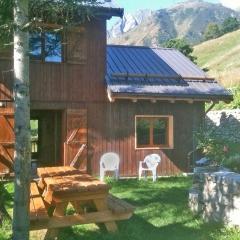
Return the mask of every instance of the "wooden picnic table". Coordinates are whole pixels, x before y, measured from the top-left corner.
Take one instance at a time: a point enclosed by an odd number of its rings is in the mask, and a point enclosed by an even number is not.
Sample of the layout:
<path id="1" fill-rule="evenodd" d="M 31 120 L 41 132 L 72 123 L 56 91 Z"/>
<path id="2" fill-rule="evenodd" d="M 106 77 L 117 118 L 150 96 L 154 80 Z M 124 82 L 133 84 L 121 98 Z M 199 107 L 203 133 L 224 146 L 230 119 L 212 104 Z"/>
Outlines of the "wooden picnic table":
<path id="1" fill-rule="evenodd" d="M 35 220 L 31 224 L 31 229 L 38 229 L 47 228 L 49 229 L 47 235 L 51 236 L 56 235 L 59 227 L 71 226 L 73 225 L 91 223 L 104 223 L 104 224 L 109 232 L 115 232 L 117 229 L 116 220 L 121 220 L 130 218 L 133 212 L 133 207 L 127 203 L 110 195 L 109 192 L 110 187 L 105 183 L 72 167 L 51 167 L 47 168 L 38 168 L 37 172 L 40 178 L 38 185 L 40 190 L 42 190 L 41 197 L 48 211 L 51 206 L 54 210 L 47 221 L 43 218 Z M 75 213 L 74 215 L 65 215 L 66 209 L 69 203 L 73 206 Z M 88 212 L 85 206 L 89 204 L 92 206 L 91 212 Z M 42 206 L 41 208 L 41 215 L 42 213 Z"/>
<path id="2" fill-rule="evenodd" d="M 44 178 L 49 177 L 61 176 L 68 175 L 76 174 L 80 174 L 83 173 L 79 170 L 73 167 L 67 166 L 59 166 L 57 167 L 47 167 L 37 168 L 37 175 L 39 176 L 40 180 L 38 184 L 38 186 L 42 189 L 44 189 L 45 186 L 43 182 L 44 182 Z"/>

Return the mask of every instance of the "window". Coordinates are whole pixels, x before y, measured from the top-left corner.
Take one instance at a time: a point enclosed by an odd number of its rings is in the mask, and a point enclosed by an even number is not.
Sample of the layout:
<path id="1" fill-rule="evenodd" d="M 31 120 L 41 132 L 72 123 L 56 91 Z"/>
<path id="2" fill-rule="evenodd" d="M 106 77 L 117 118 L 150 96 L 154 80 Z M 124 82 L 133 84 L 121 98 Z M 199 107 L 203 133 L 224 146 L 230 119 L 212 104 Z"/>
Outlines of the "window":
<path id="1" fill-rule="evenodd" d="M 31 134 L 31 150 L 32 156 L 33 158 L 37 158 L 38 157 L 39 147 L 39 133 L 38 135 L 39 127 L 39 121 L 36 119 L 32 119 L 30 120 Z"/>
<path id="2" fill-rule="evenodd" d="M 136 131 L 136 148 L 173 148 L 173 117 L 171 116 L 136 116 L 136 127 L 135 125 Z"/>
<path id="3" fill-rule="evenodd" d="M 30 36 L 29 43 L 30 55 L 33 59 L 45 61 L 43 62 L 62 62 L 62 50 L 61 35 L 58 33 L 48 32 L 45 32 L 41 33 L 31 33 Z"/>

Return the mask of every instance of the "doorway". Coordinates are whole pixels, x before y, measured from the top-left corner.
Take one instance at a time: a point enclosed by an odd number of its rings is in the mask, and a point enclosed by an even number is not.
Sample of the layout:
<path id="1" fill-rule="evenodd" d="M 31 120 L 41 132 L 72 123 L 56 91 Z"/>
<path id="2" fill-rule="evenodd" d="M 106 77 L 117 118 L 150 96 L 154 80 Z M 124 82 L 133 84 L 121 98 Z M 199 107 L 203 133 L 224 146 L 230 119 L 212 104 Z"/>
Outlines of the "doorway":
<path id="1" fill-rule="evenodd" d="M 37 163 L 37 167 L 50 166 L 55 166 L 61 164 L 61 141 L 62 111 L 48 110 L 31 110 L 31 143 L 32 157 Z"/>

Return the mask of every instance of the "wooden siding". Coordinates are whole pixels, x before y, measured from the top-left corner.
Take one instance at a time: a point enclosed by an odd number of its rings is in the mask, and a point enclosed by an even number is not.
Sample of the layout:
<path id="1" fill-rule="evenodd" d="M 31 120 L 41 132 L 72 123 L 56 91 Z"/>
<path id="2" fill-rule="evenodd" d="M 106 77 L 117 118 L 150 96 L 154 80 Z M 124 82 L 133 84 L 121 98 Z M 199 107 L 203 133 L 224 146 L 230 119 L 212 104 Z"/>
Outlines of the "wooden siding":
<path id="1" fill-rule="evenodd" d="M 136 176 L 138 172 L 138 162 L 143 159 L 147 154 L 154 153 L 160 154 L 162 161 L 159 168 L 159 175 L 173 175 L 181 172 L 185 172 L 189 171 L 189 163 L 186 155 L 193 149 L 193 130 L 196 130 L 202 121 L 204 112 L 204 103 L 198 103 L 191 104 L 185 103 L 177 103 L 173 104 L 165 102 L 158 102 L 154 104 L 146 101 L 136 103 L 132 103 L 129 101 L 118 101 L 111 104 L 88 104 L 88 160 L 90 164 L 89 171 L 93 174 L 99 175 L 99 161 L 102 154 L 111 151 L 118 153 L 121 159 L 120 168 L 120 172 L 121 176 Z M 174 148 L 172 149 L 153 150 L 149 149 L 135 149 L 135 115 L 173 115 L 174 127 Z"/>
<path id="2" fill-rule="evenodd" d="M 105 80 L 106 48 L 106 20 L 98 20 L 85 24 L 85 30 L 82 35 L 86 38 L 86 59 L 84 62 L 74 63 L 70 63 L 66 62 L 62 63 L 44 63 L 40 61 L 31 61 L 30 66 L 30 89 L 31 103 L 34 104 L 41 103 L 43 108 L 47 107 L 48 103 L 56 102 L 55 106 L 62 103 L 69 104 L 73 102 L 98 101 L 106 101 L 107 97 L 106 95 Z M 6 99 L 12 89 L 13 77 L 12 70 L 13 68 L 10 60 L 0 58 L 0 100 Z"/>
<path id="3" fill-rule="evenodd" d="M 10 61 L 8 60 L 1 60 L 0 58 L 0 100 L 5 101 L 12 101 L 13 99 L 13 67 Z"/>
<path id="4" fill-rule="evenodd" d="M 5 164 L 4 165 L 0 163 L 0 173 L 1 171 L 5 171 L 8 169 L 7 166 L 12 165 L 14 156 L 14 145 L 15 141 L 14 130 L 14 112 L 12 108 L 5 108 L 1 109 L 0 107 L 0 160 L 2 160 Z"/>
<path id="5" fill-rule="evenodd" d="M 174 175 L 183 172 L 189 172 L 189 163 L 187 157 L 188 152 L 192 150 L 194 146 L 193 135 L 194 130 L 197 130 L 201 123 L 204 115 L 204 103 L 195 103 L 191 104 L 182 102 L 177 102 L 173 104 L 166 102 L 151 103 L 150 101 L 144 101 L 136 103 L 121 100 L 114 103 L 89 103 L 85 105 L 80 104 L 74 104 L 74 111 L 81 113 L 85 109 L 87 109 L 87 166 L 88 172 L 99 176 L 99 163 L 101 155 L 107 152 L 112 151 L 118 153 L 121 159 L 120 168 L 120 172 L 121 176 L 136 176 L 138 172 L 138 165 L 139 161 L 144 159 L 147 154 L 154 153 L 160 154 L 162 161 L 159 168 L 159 175 Z M 174 149 L 135 149 L 135 115 L 150 115 L 172 115 L 174 123 L 173 135 L 174 135 Z M 40 142 L 47 143 L 41 146 L 42 151 L 39 156 L 39 163 L 46 165 L 54 165 L 63 162 L 63 144 L 66 138 L 67 121 L 66 114 L 58 113 L 58 116 L 63 115 L 62 122 L 61 120 L 63 133 L 58 138 L 58 143 L 53 147 L 56 142 L 51 136 L 55 135 L 51 126 L 55 126 L 53 122 L 54 111 L 33 111 L 32 116 L 40 116 L 40 121 L 42 126 L 40 130 Z M 60 154 L 58 159 L 54 155 L 55 149 L 59 149 Z M 65 164 L 69 164 L 67 161 Z"/>

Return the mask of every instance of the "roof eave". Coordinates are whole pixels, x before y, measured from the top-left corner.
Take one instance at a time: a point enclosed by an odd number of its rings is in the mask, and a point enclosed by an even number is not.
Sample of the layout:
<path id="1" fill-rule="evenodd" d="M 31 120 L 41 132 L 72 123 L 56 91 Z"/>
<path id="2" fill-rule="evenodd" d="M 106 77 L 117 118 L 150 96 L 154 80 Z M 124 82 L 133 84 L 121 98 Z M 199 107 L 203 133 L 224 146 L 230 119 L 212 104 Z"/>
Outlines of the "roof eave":
<path id="1" fill-rule="evenodd" d="M 229 103 L 234 100 L 233 99 L 233 95 L 203 95 L 199 94 L 194 95 L 186 94 L 174 94 L 176 95 L 170 94 L 163 94 L 143 93 L 125 93 L 113 92 L 110 90 L 108 90 L 108 97 L 110 101 L 114 101 L 116 99 L 130 99 L 149 100 L 153 99 L 160 100 L 171 100 L 182 101 L 186 100 L 187 101 L 190 99 L 194 101 L 202 101 L 207 102 L 212 101 L 216 102 L 221 101 L 228 103 Z"/>
<path id="2" fill-rule="evenodd" d="M 122 8 L 112 8 L 100 7 L 96 7 L 96 11 L 98 12 L 98 16 L 103 16 L 107 18 L 107 19 L 111 19 L 110 18 L 115 16 L 116 17 L 120 17 L 122 18 L 124 13 L 124 9 Z"/>

